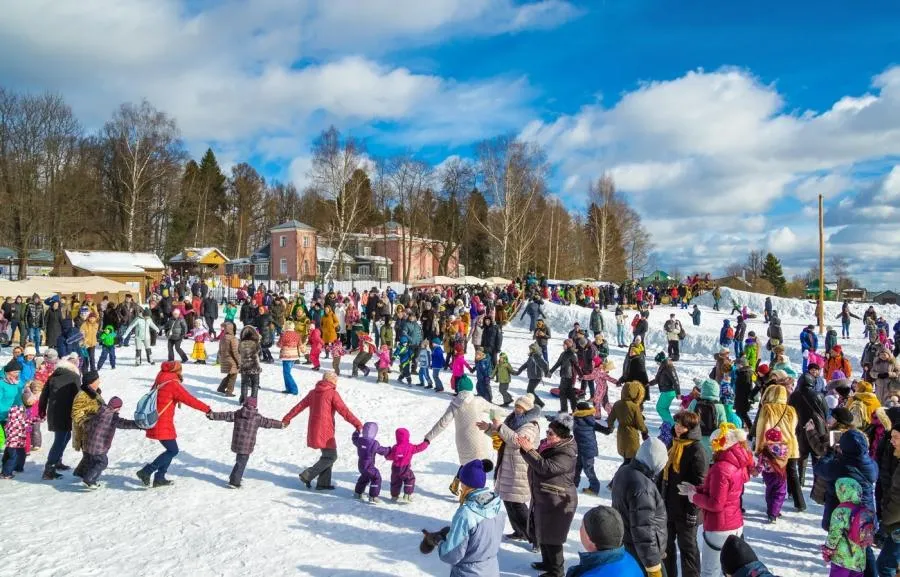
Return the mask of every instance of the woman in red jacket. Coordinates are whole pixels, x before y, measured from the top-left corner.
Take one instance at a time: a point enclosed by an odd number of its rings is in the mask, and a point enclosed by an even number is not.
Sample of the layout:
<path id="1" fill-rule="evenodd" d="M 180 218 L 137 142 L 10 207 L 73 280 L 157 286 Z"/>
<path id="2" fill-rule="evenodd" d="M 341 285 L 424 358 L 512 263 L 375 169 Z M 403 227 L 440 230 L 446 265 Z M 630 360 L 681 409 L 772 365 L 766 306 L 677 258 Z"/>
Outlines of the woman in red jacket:
<path id="1" fill-rule="evenodd" d="M 174 423 L 174 412 L 181 403 L 207 414 L 211 411 L 210 407 L 192 396 L 182 385 L 182 364 L 176 361 L 163 362 L 153 387 L 157 389 L 157 412 L 159 417 L 155 426 L 146 432 L 147 438 L 158 440 L 166 450 L 152 462 L 146 465 L 137 472 L 137 476 L 146 487 L 151 486 L 151 476 L 155 472 L 152 484 L 153 488 L 171 485 L 172 481 L 164 478 L 169 466 L 179 451 L 176 439 L 176 431 Z"/>
<path id="2" fill-rule="evenodd" d="M 702 486 L 695 486 L 685 482 L 679 484 L 679 493 L 688 497 L 691 502 L 703 511 L 703 535 L 701 573 L 701 577 L 716 577 L 722 574 L 720 560 L 720 551 L 729 535 L 741 535 L 743 531 L 743 517 L 741 509 L 741 501 L 744 485 L 749 481 L 753 458 L 746 441 L 746 433 L 741 429 L 737 429 L 732 423 L 724 423 L 712 435 L 710 441 L 713 453 L 713 463 L 709 470 Z"/>
<path id="3" fill-rule="evenodd" d="M 317 383 L 313 391 L 307 394 L 282 420 L 285 426 L 289 425 L 291 420 L 305 409 L 311 409 L 308 423 L 307 446 L 321 451 L 321 457 L 314 465 L 298 475 L 307 488 L 311 488 L 312 481 L 316 479 L 316 490 L 331 490 L 335 488 L 331 483 L 332 468 L 337 459 L 335 432 L 335 413 L 339 414 L 358 431 L 362 431 L 362 422 L 349 410 L 336 390 L 337 376 L 333 371 L 326 371 L 323 380 Z"/>

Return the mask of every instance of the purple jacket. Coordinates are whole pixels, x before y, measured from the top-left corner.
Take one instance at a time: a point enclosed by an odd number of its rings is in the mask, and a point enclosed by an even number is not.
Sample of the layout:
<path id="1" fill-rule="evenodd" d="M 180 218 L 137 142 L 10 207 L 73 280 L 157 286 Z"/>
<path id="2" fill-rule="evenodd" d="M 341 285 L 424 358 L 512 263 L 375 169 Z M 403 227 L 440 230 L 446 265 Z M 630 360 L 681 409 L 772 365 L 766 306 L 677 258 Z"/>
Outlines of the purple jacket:
<path id="1" fill-rule="evenodd" d="M 358 466 L 360 474 L 375 466 L 376 455 L 388 456 L 389 448 L 381 446 L 375 438 L 377 436 L 378 428 L 377 424 L 373 422 L 366 422 L 363 426 L 362 433 L 356 432 L 352 433 L 352 442 L 357 447 L 358 459 Z"/>
<path id="2" fill-rule="evenodd" d="M 283 421 L 262 417 L 255 408 L 251 408 L 245 405 L 235 412 L 211 412 L 207 415 L 210 420 L 234 422 L 231 450 L 237 454 L 250 455 L 254 451 L 258 428 L 281 429 L 283 425 Z"/>
<path id="3" fill-rule="evenodd" d="M 110 449 L 116 429 L 136 429 L 140 428 L 132 420 L 124 419 L 106 405 L 103 405 L 95 415 L 89 419 L 85 426 L 86 441 L 83 446 L 83 452 L 92 455 L 106 455 Z"/>

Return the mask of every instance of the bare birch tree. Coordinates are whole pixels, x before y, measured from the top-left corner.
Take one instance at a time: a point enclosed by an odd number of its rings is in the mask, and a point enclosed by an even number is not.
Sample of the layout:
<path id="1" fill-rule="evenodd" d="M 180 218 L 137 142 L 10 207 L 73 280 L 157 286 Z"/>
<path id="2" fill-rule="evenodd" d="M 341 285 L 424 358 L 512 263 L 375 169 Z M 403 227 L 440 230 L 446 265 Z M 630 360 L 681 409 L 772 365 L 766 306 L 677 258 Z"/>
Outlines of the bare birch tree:
<path id="1" fill-rule="evenodd" d="M 333 277 L 335 266 L 340 264 L 338 259 L 348 244 L 351 234 L 357 231 L 369 214 L 369 201 L 363 193 L 363 187 L 367 185 L 366 179 L 353 179 L 354 171 L 365 169 L 364 163 L 365 159 L 361 145 L 352 138 L 343 138 L 340 132 L 333 126 L 322 132 L 313 145 L 312 150 L 313 154 L 312 167 L 309 174 L 312 184 L 321 198 L 327 203 L 331 213 L 328 233 L 334 254 L 324 275 L 325 280 Z"/>
<path id="2" fill-rule="evenodd" d="M 430 201 L 431 195 L 426 193 L 432 184 L 433 172 L 430 165 L 407 156 L 401 156 L 394 159 L 389 163 L 388 178 L 400 210 L 400 244 L 401 270 L 404 284 L 409 284 L 411 279 L 412 261 L 416 244 L 415 239 L 421 236 L 420 232 L 425 218 L 425 205 Z"/>
<path id="3" fill-rule="evenodd" d="M 610 175 L 604 173 L 597 182 L 591 184 L 589 192 L 590 203 L 587 218 L 593 247 L 596 252 L 596 278 L 601 280 L 606 279 L 610 253 L 617 248 L 612 245 L 613 235 L 611 234 L 612 220 L 615 216 L 616 205 L 615 198 L 615 183 Z"/>
<path id="4" fill-rule="evenodd" d="M 547 167 L 543 152 L 537 145 L 520 141 L 509 135 L 480 143 L 477 148 L 478 161 L 485 195 L 489 200 L 492 213 L 496 214 L 496 227 L 479 219 L 479 224 L 499 247 L 498 261 L 502 275 L 513 272 L 512 268 L 521 266 L 522 254 L 514 252 L 513 243 L 518 242 L 528 242 L 530 233 L 523 233 L 519 230 L 532 225 L 528 221 L 530 213 L 529 209 L 534 199 L 542 193 Z"/>
<path id="5" fill-rule="evenodd" d="M 139 221 L 146 210 L 155 186 L 170 179 L 173 174 L 179 171 L 185 155 L 175 121 L 145 100 L 138 105 L 127 103 L 122 105 L 104 127 L 103 135 L 111 151 L 111 174 L 117 185 L 112 199 L 119 211 L 119 235 L 122 246 L 126 251 L 134 251 L 137 244 L 143 243 L 140 239 Z"/>

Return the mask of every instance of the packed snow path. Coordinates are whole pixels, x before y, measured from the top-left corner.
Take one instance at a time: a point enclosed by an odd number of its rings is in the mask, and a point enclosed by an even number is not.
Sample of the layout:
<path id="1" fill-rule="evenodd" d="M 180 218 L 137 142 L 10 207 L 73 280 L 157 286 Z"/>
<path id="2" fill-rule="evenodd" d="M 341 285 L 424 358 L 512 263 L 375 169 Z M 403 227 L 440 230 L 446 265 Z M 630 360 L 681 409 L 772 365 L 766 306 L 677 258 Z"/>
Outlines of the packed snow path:
<path id="1" fill-rule="evenodd" d="M 448 524 L 457 505 L 447 488 L 457 468 L 453 431 L 447 431 L 412 461 L 418 484 L 411 505 L 389 504 L 389 464 L 379 460 L 387 503 L 372 505 L 352 499 L 357 474 L 355 449 L 350 442 L 351 427 L 338 418 L 339 459 L 335 467 L 336 492 L 317 492 L 303 488 L 296 475 L 318 458 L 318 451 L 306 448 L 307 411 L 293 421 L 288 430 L 261 430 L 240 491 L 227 490 L 226 483 L 235 458 L 230 451 L 231 424 L 207 421 L 203 414 L 184 407 L 176 415 L 180 452 L 169 471 L 175 487 L 145 490 L 133 473 L 163 450 L 140 431 L 118 431 L 109 455 L 110 465 L 103 477 L 106 488 L 88 493 L 69 471 L 57 482 L 40 481 L 41 469 L 52 439 L 44 423 L 44 449 L 29 456 L 24 473 L 0 485 L 4 517 L 0 535 L 4 557 L 0 575 L 71 576 L 110 574 L 151 576 L 172 575 L 292 575 L 381 577 L 448 574 L 449 569 L 435 554 L 423 556 L 418 549 L 422 529 L 436 530 Z M 757 477 L 746 488 L 745 532 L 749 542 L 774 573 L 784 577 L 828 574 L 817 552 L 825 534 L 819 527 L 821 508 L 808 500 L 809 511 L 798 514 L 787 501 L 782 519 L 774 526 L 765 525 L 764 487 Z M 343 359 L 339 391 L 359 419 L 378 423 L 380 443 L 392 445 L 396 427 L 407 427 L 418 442 L 446 409 L 450 396 L 396 383 L 396 372 L 388 385 L 375 383 L 375 372 L 367 379 L 349 379 L 351 355 Z M 724 290 L 721 313 L 702 305 L 702 327 L 693 327 L 687 312 L 659 305 L 651 314 L 648 359 L 665 346 L 660 326 L 675 311 L 688 333 L 678 370 L 683 388 L 708 371 L 730 297 Z M 101 371 L 103 397 L 120 396 L 124 401 L 123 416 L 130 416 L 137 401 L 152 383 L 159 365 L 134 367 L 133 348 L 120 348 L 118 369 Z M 598 435 L 600 453 L 595 468 L 604 485 L 600 497 L 579 496 L 579 507 L 566 548 L 567 566 L 576 562 L 579 548 L 578 530 L 582 514 L 595 504 L 610 504 L 606 484 L 620 464 L 613 436 Z M 192 393 L 218 411 L 238 409 L 237 401 L 215 393 L 221 378 L 217 366 L 187 364 L 184 383 Z M 260 414 L 281 419 L 300 398 L 282 395 L 281 364 L 264 365 L 259 403 Z M 803 302 L 775 299 L 792 359 L 799 361 L 797 335 L 812 319 L 813 307 Z M 588 309 L 545 305 L 553 336 L 550 346 L 551 364 L 560 352 L 562 339 L 576 320 L 587 326 Z M 502 575 L 534 575 L 529 563 L 540 559 L 523 545 L 505 542 L 499 555 Z M 504 332 L 504 348 L 516 368 L 525 360 L 530 337 L 525 324 L 517 319 Z M 761 315 L 747 327 L 763 336 L 762 296 L 733 292 L 737 300 Z M 854 321 L 852 339 L 841 341 L 858 375 L 858 360 L 863 344 L 861 323 Z M 303 396 L 322 375 L 300 366 L 293 371 Z M 652 403 L 647 405 L 648 426 L 655 435 L 660 422 Z M 548 410 L 558 411 L 558 402 L 546 393 L 556 380 L 541 389 Z M 525 393 L 525 377 L 516 377 L 510 390 L 515 397 Z M 608 338 L 615 344 L 612 310 L 604 313 Z M 616 376 L 620 372 L 624 350 L 612 347 Z M 897 307 L 875 307 L 893 322 L 900 314 Z M 74 466 L 81 456 L 68 447 L 63 461 Z M 162 340 L 153 351 L 157 360 L 166 358 Z M 210 343 L 206 349 L 213 358 L 218 344 Z M 840 307 L 827 307 L 832 320 Z M 860 317 L 864 307 L 853 307 Z M 612 388 L 613 402 L 619 390 Z"/>

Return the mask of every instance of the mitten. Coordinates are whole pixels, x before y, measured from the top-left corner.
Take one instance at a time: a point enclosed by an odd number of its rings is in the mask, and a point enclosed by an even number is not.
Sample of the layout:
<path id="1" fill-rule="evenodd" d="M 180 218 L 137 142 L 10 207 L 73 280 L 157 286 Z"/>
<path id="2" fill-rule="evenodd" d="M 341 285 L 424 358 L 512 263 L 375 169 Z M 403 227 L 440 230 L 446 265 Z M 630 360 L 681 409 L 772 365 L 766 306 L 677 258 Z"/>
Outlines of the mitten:
<path id="1" fill-rule="evenodd" d="M 649 439 L 649 433 L 646 431 L 641 432 L 642 440 L 644 440 L 645 441 Z"/>
<path id="2" fill-rule="evenodd" d="M 835 550 L 828 547 L 826 545 L 822 545 L 821 550 L 822 557 L 825 562 L 830 563 Z"/>
<path id="3" fill-rule="evenodd" d="M 445 527 L 437 532 L 430 532 L 424 529 L 422 531 L 424 536 L 420 544 L 420 551 L 424 554 L 429 554 L 444 540 L 449 532 L 450 527 Z"/>

